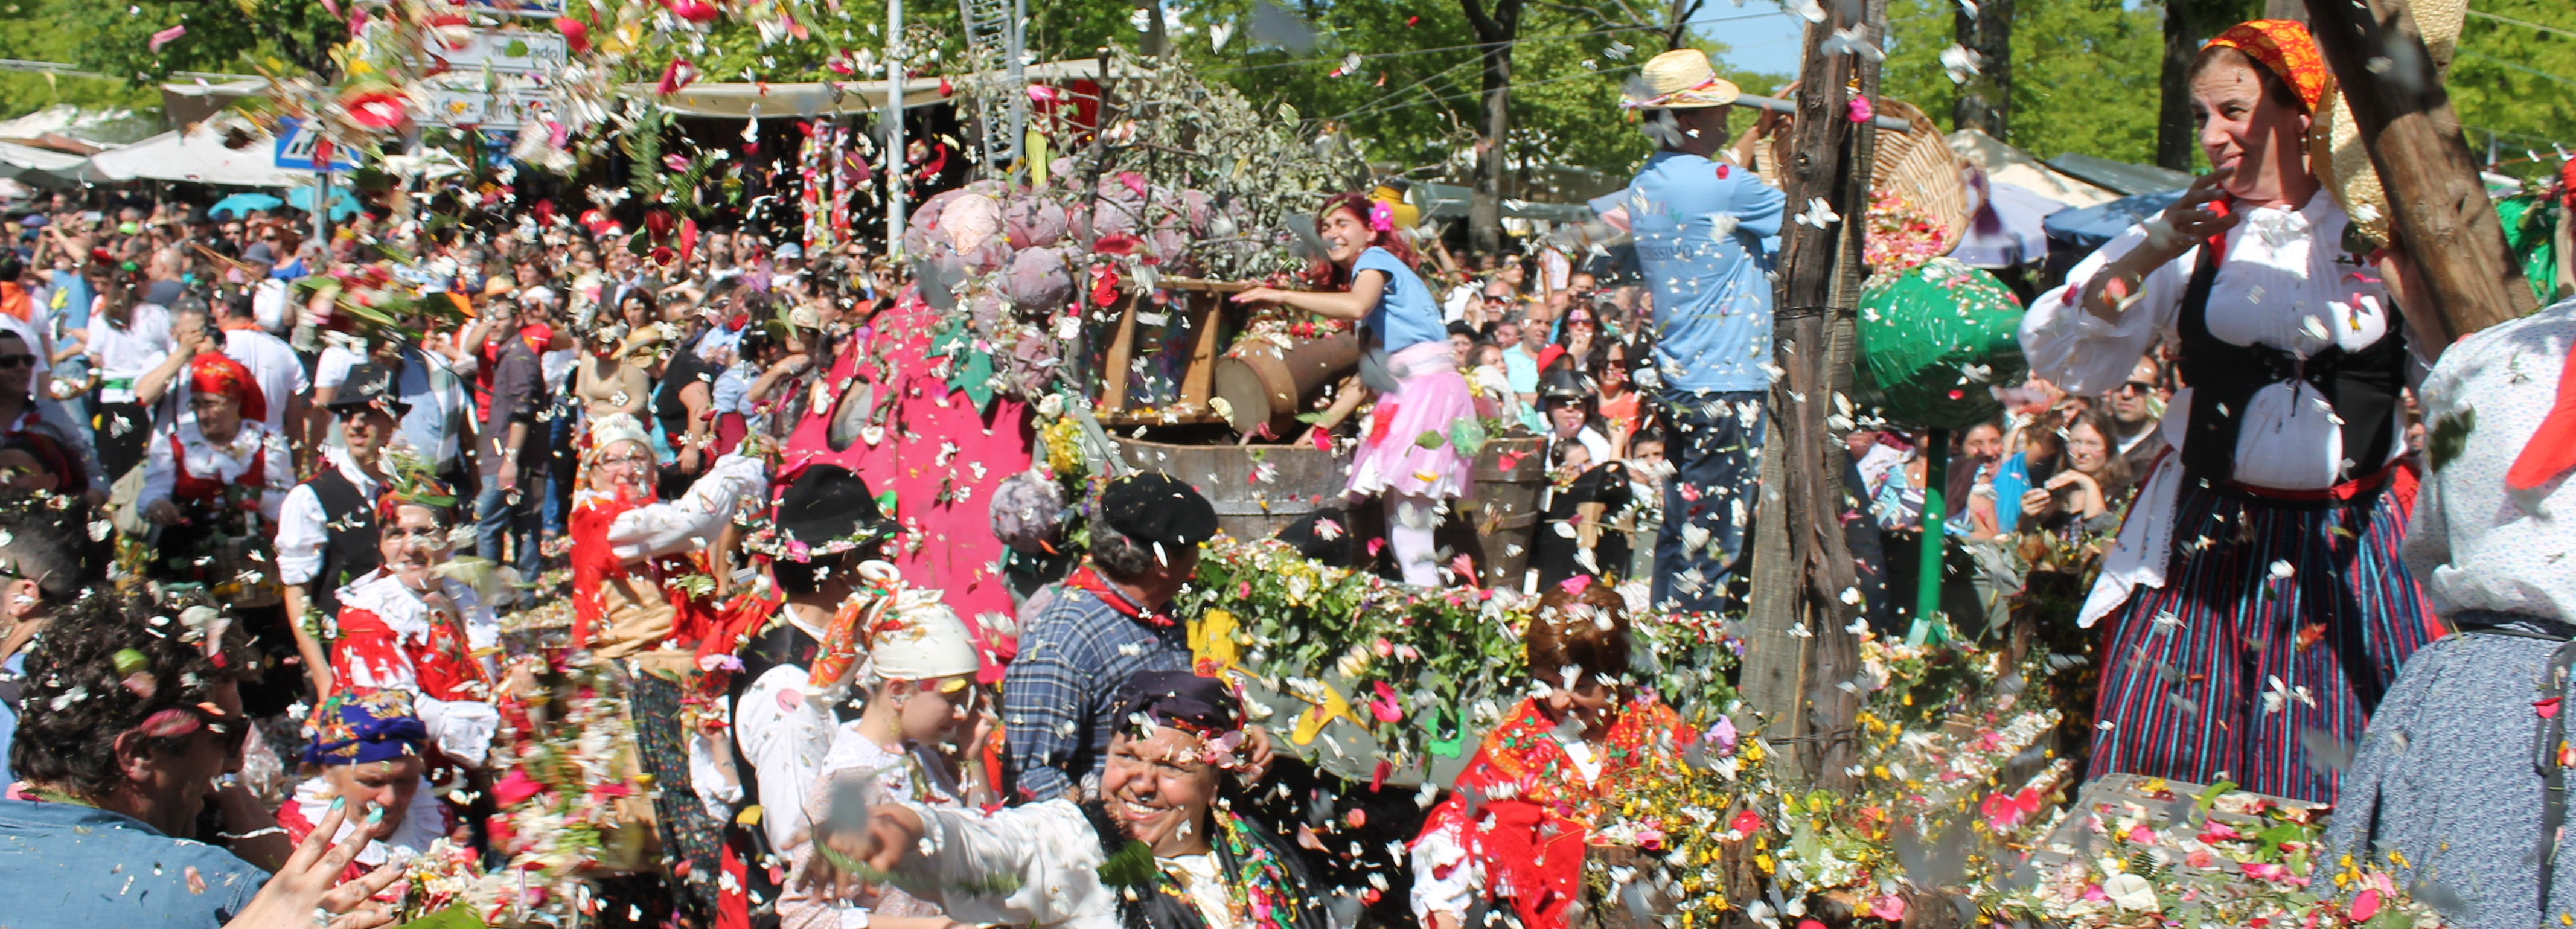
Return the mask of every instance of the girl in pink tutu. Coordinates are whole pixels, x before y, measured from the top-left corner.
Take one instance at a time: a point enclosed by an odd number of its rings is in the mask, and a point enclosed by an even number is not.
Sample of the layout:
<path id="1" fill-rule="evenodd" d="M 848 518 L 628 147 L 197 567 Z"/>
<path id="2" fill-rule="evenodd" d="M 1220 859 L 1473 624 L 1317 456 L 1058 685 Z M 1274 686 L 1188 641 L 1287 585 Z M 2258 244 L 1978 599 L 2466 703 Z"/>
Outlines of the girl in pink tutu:
<path id="1" fill-rule="evenodd" d="M 1378 395 L 1344 493 L 1353 498 L 1381 494 L 1388 509 L 1388 540 L 1408 584 L 1440 585 L 1433 535 L 1442 501 L 1471 496 L 1471 458 L 1447 442 L 1458 422 L 1476 417 L 1472 396 L 1450 350 L 1439 304 L 1413 269 L 1418 259 L 1395 227 L 1392 205 L 1350 192 L 1329 199 L 1315 221 L 1330 261 L 1322 276 L 1326 291 L 1288 291 L 1258 286 L 1235 295 L 1234 301 L 1256 305 L 1282 305 L 1332 318 L 1358 320 L 1367 354 L 1362 377 Z"/>

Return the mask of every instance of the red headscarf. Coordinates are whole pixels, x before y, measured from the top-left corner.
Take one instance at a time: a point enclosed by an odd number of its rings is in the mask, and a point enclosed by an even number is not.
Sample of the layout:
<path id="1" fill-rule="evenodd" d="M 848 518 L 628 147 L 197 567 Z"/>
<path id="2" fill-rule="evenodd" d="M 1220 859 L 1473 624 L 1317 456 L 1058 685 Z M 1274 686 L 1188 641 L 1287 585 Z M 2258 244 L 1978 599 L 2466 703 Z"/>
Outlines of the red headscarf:
<path id="1" fill-rule="evenodd" d="M 2268 68 L 2295 90 L 2312 114 L 2319 108 L 2331 72 L 2304 24 L 2293 20 L 2254 20 L 2231 27 L 2209 42 L 2204 48 L 2228 47 L 2239 50 Z"/>
<path id="2" fill-rule="evenodd" d="M 245 420 L 265 420 L 266 409 L 264 395 L 252 374 L 243 364 L 220 352 L 205 352 L 197 355 L 191 362 L 191 388 L 196 392 L 222 394 L 234 397 L 240 405 Z"/>

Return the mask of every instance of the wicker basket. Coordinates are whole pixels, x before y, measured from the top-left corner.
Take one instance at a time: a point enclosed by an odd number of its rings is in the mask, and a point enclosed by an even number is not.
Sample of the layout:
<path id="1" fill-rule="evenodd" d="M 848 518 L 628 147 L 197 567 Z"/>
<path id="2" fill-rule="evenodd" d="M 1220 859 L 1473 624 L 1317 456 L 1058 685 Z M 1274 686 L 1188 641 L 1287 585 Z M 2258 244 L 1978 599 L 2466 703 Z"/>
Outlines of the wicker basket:
<path id="1" fill-rule="evenodd" d="M 1877 105 L 1878 114 L 1905 120 L 1912 127 L 1902 132 L 1882 128 L 1877 139 L 1871 180 L 1874 193 L 1895 192 L 1927 214 L 1941 226 L 1936 254 L 1946 254 L 1955 248 L 1970 227 L 1971 201 L 1962 176 L 1964 164 L 1931 120 L 1917 108 L 1901 101 L 1882 98 Z"/>
<path id="2" fill-rule="evenodd" d="M 1875 105 L 1878 115 L 1905 120 L 1911 128 L 1903 131 L 1880 128 L 1873 161 L 1872 188 L 1874 194 L 1894 192 L 1931 217 L 1939 236 L 1934 255 L 1947 254 L 1956 247 L 1968 229 L 1972 218 L 1970 198 L 1962 173 L 1966 166 L 1934 124 L 1920 109 L 1902 101 L 1880 97 Z M 1795 120 L 1784 118 L 1772 123 L 1775 132 L 1762 144 L 1754 144 L 1755 170 L 1776 181 L 1781 180 L 1778 169 L 1786 163 Z"/>

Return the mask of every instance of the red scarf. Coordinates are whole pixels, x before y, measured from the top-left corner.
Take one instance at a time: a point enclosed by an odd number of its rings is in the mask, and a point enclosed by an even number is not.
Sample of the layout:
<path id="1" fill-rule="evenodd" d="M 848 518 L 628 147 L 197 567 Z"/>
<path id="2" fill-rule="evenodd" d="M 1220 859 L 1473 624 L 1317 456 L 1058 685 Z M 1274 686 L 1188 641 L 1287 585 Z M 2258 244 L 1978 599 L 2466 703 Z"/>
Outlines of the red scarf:
<path id="1" fill-rule="evenodd" d="M 1178 624 L 1178 620 L 1168 612 L 1168 606 L 1162 610 L 1148 611 L 1110 584 L 1098 574 L 1091 564 L 1084 563 L 1062 582 L 1065 588 L 1089 592 L 1121 614 L 1160 628 L 1169 628 Z"/>

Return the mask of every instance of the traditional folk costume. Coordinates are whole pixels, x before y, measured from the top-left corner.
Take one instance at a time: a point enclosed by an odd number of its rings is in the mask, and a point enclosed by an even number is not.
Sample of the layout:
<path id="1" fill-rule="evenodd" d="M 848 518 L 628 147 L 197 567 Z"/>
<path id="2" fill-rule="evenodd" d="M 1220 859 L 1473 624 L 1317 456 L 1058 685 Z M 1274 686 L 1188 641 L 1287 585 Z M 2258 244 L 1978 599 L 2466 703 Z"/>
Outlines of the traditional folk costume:
<path id="1" fill-rule="evenodd" d="M 2340 800 L 2311 886 L 2332 887 L 2346 860 L 2378 864 L 2418 899 L 2445 908 L 2444 923 L 2473 929 L 2514 929 L 2576 920 L 2576 871 L 2556 833 L 2566 821 L 2567 688 L 2576 648 L 2576 576 L 2562 559 L 2576 551 L 2576 483 L 2566 479 L 2576 457 L 2576 300 L 2478 332 L 2448 349 L 2424 383 L 2423 412 L 2432 437 L 2431 462 L 2405 546 L 2406 559 L 2442 617 L 2459 631 L 2416 652 L 2381 704 L 2342 779 Z M 2438 900 L 2475 901 L 2474 907 L 2444 906 Z M 2446 888 L 2448 895 L 2423 894 L 2426 885 Z"/>
<path id="2" fill-rule="evenodd" d="M 936 591 L 902 588 L 888 596 L 870 597 L 870 606 L 856 616 L 867 661 L 858 681 L 872 692 L 888 681 L 924 682 L 973 675 L 979 670 L 979 656 L 970 632 Z M 799 823 L 820 822 L 829 816 L 836 784 L 855 780 L 878 802 L 896 801 L 922 807 L 965 809 L 968 793 L 957 772 L 933 747 L 908 742 L 888 747 L 861 733 L 858 719 L 838 725 L 821 767 L 822 773 L 805 795 Z M 861 903 L 835 902 L 806 889 L 792 890 L 778 904 L 783 929 L 829 929 L 862 923 L 871 916 L 937 916 L 939 909 L 890 887 Z M 813 867 L 814 845 L 800 836 L 786 848 L 799 875 Z"/>
<path id="3" fill-rule="evenodd" d="M 706 556 L 738 507 L 765 498 L 769 488 L 765 466 L 757 459 L 739 455 L 724 455 L 676 501 L 658 501 L 649 480 L 641 489 L 603 493 L 587 487 L 586 472 L 613 445 L 632 440 L 650 449 L 649 436 L 632 416 L 610 415 L 594 420 L 569 522 L 575 617 L 573 641 L 610 659 L 657 647 L 669 639 L 695 644 L 709 632 L 715 610 L 712 604 L 672 581 L 686 575 L 712 573 Z"/>
<path id="4" fill-rule="evenodd" d="M 1525 698 L 1499 727 L 1489 732 L 1454 783 L 1451 794 L 1432 810 L 1412 848 L 1414 912 L 1426 921 L 1442 912 L 1463 919 L 1479 899 L 1507 902 L 1526 929 L 1564 929 L 1569 907 L 1580 900 L 1588 834 L 1601 812 L 1616 804 L 1620 776 L 1639 766 L 1653 753 L 1677 751 L 1693 739 L 1673 709 L 1648 696 L 1629 700 L 1599 746 L 1580 739 L 1536 698 Z"/>
<path id="5" fill-rule="evenodd" d="M 861 589 L 838 609 L 828 626 L 816 629 L 785 603 L 741 635 L 733 671 L 722 679 L 729 738 L 724 759 L 691 759 L 692 773 L 730 771 L 732 816 L 727 818 L 723 870 L 732 880 L 719 897 L 717 923 L 721 928 L 776 925 L 775 907 L 791 860 L 786 853 L 806 823 L 797 813 L 800 801 L 820 777 L 838 725 L 859 716 L 847 699 L 847 678 L 859 664 L 860 619 L 900 581 L 892 565 L 871 559 L 858 563 Z M 894 533 L 863 481 L 837 465 L 813 465 L 793 477 L 778 501 L 771 524 L 746 539 L 746 549 L 799 562 L 856 551 L 873 556 Z M 738 812 L 755 808 L 762 812 L 747 819 Z M 723 790 L 701 783 L 701 794 Z M 715 747 L 692 741 L 692 751 Z"/>
<path id="6" fill-rule="evenodd" d="M 383 763 L 423 754 L 430 737 L 422 721 L 413 713 L 411 696 L 401 689 L 339 692 L 323 702 L 307 725 L 304 764 L 325 768 Z M 437 797 L 425 776 L 392 835 L 369 842 L 351 862 L 341 881 L 363 877 L 377 865 L 418 856 L 455 825 L 451 809 Z M 278 824 L 292 841 L 301 843 L 325 816 L 336 795 L 326 775 L 319 773 L 303 782 L 277 812 Z M 353 812 L 340 824 L 334 843 L 362 824 L 362 817 Z"/>
<path id="7" fill-rule="evenodd" d="M 376 501 L 386 484 L 384 471 L 359 466 L 344 447 L 323 448 L 325 469 L 287 493 L 279 514 L 276 543 L 280 580 L 287 584 L 313 586 L 312 608 L 327 616 L 338 613 L 337 589 L 381 566 L 380 531 L 375 518 Z M 394 372 L 376 365 L 363 363 L 352 367 L 327 408 L 342 418 L 366 409 L 378 409 L 400 422 L 412 407 L 394 395 Z"/>
<path id="8" fill-rule="evenodd" d="M 1220 807 L 1210 808 L 1205 828 L 1211 848 L 1207 854 L 1159 857 L 1127 834 L 1100 800 L 1081 803 L 1060 797 L 1040 803 L 989 812 L 915 806 L 926 827 L 925 854 L 911 854 L 893 870 L 893 884 L 965 922 L 1073 929 L 1325 929 L 1324 889 L 1313 882 L 1295 852 L 1276 844 L 1268 827 Z M 1145 719 L 1144 728 L 1169 727 L 1195 733 L 1207 744 L 1211 766 L 1235 768 L 1230 752 L 1242 743 L 1240 708 L 1221 681 L 1180 672 L 1143 672 L 1128 681 L 1118 719 Z"/>
<path id="9" fill-rule="evenodd" d="M 2415 496 L 2399 400 L 2408 362 L 2401 317 L 2373 268 L 2343 246 L 2350 220 L 2323 190 L 2298 209 L 2219 204 L 2243 213 L 2242 223 L 2148 274 L 2117 322 L 2105 322 L 2078 305 L 2088 281 L 2148 238 L 2146 225 L 2134 226 L 2073 269 L 2067 286 L 2040 296 L 2021 325 L 2021 340 L 2035 372 L 2077 395 L 2116 389 L 2141 355 L 2161 342 L 2178 342 L 2184 390 L 2175 395 L 2161 428 L 2172 447 L 2149 475 L 2078 621 L 2085 626 L 2110 618 L 2089 776 L 2128 772 L 2206 783 L 2225 777 L 2255 791 L 2330 803 L 2336 794 L 2333 767 L 2306 746 L 2355 741 L 2407 657 L 2433 636 L 2423 595 L 2397 552 Z M 2258 21 L 2233 27 L 2212 43 L 2238 48 L 2285 79 L 2314 110 L 2322 94 L 2326 70 L 2304 28 L 2292 21 Z"/>
<path id="10" fill-rule="evenodd" d="M 247 711 L 256 718 L 276 716 L 297 700 L 305 683 L 294 638 L 282 614 L 280 582 L 272 553 L 276 518 L 295 476 L 287 443 L 260 423 L 268 404 L 247 367 L 220 353 L 207 351 L 190 362 L 191 388 L 198 392 L 229 395 L 240 405 L 240 430 L 225 444 L 208 441 L 192 414 L 147 444 L 144 484 L 136 500 L 142 509 L 166 499 L 180 512 L 182 522 L 158 528 L 142 573 L 163 584 L 199 584 L 214 600 L 233 609 L 252 636 L 265 666 L 262 677 L 242 688 Z"/>
<path id="11" fill-rule="evenodd" d="M 479 652 L 498 646 L 499 622 L 470 585 L 449 578 L 433 578 L 430 590 L 414 590 L 386 569 L 378 568 L 338 591 L 337 637 L 331 645 L 332 669 L 337 690 L 395 689 L 408 693 L 438 758 L 473 767 L 484 765 L 507 708 L 497 687 L 499 669 Z"/>

